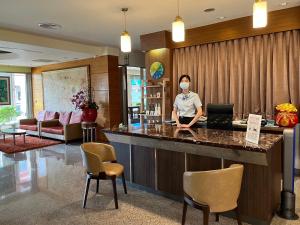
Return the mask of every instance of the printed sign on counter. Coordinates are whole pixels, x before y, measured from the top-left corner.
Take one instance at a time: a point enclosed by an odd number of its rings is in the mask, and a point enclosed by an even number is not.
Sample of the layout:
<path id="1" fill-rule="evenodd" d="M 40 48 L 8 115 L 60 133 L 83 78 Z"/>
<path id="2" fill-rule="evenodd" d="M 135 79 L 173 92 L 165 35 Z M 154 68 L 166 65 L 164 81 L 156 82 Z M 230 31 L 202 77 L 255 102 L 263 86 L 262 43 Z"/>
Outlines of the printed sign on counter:
<path id="1" fill-rule="evenodd" d="M 261 124 L 262 117 L 261 115 L 249 114 L 248 120 L 247 122 L 247 126 L 246 141 L 253 143 L 258 144 L 259 140 Z"/>

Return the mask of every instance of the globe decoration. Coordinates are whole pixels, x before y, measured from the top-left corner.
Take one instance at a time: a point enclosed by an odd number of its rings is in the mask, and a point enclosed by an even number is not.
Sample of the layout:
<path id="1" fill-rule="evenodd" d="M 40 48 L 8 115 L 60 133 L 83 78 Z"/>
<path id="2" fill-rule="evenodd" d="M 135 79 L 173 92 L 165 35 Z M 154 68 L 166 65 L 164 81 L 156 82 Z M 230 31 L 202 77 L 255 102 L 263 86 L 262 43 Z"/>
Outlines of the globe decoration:
<path id="1" fill-rule="evenodd" d="M 153 79 L 160 79 L 164 74 L 164 68 L 162 64 L 163 63 L 157 62 L 155 62 L 151 64 L 150 69 L 150 74 Z"/>

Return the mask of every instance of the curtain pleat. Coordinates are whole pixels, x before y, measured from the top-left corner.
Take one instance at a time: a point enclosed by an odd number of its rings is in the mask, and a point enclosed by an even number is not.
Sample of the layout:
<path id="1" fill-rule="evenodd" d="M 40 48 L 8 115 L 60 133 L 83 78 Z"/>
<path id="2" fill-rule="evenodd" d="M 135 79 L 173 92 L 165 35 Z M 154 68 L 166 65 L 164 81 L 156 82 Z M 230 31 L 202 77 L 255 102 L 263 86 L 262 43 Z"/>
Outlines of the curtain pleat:
<path id="1" fill-rule="evenodd" d="M 234 103 L 235 118 L 242 118 L 247 117 L 249 113 L 261 114 L 267 118 L 273 118 L 275 105 L 286 102 L 290 102 L 294 104 L 298 107 L 300 106 L 300 30 L 288 31 L 227 41 L 206 44 L 177 49 L 173 52 L 173 96 L 175 97 L 179 91 L 178 79 L 183 74 L 190 74 L 192 81 L 191 89 L 198 93 L 203 103 L 204 108 L 208 103 Z"/>

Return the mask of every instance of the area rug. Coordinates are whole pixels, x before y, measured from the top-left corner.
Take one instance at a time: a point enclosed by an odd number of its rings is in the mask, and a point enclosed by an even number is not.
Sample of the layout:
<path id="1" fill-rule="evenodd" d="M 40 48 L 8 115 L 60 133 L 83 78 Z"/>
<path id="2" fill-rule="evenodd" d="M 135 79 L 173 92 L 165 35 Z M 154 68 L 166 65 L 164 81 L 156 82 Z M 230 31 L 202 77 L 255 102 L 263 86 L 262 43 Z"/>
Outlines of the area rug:
<path id="1" fill-rule="evenodd" d="M 1 136 L 0 143 L 0 151 L 10 154 L 18 152 L 21 152 L 39 148 L 49 146 L 59 144 L 63 142 L 49 139 L 41 139 L 37 137 L 27 136 L 25 138 L 25 145 L 23 141 L 23 136 L 16 136 L 16 145 L 13 144 L 13 139 L 12 137 L 8 138 L 7 137 L 4 143 L 4 141 L 2 137 Z"/>

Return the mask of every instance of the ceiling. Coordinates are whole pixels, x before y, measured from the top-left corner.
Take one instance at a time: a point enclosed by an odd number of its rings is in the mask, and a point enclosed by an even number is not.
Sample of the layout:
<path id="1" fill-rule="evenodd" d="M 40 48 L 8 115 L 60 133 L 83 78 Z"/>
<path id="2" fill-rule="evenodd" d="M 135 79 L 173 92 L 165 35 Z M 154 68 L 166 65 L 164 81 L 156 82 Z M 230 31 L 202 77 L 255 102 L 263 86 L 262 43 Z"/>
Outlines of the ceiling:
<path id="1" fill-rule="evenodd" d="M 138 50 L 140 47 L 139 35 L 164 30 L 170 30 L 171 24 L 175 17 L 177 12 L 176 0 L 114 0 L 53 0 L 49 1 L 33 0 L 20 1 L 18 0 L 1 0 L 0 15 L 0 27 L 6 29 L 55 38 L 96 46 L 109 46 L 119 48 L 119 42 L 120 34 L 123 29 L 123 15 L 121 11 L 121 7 L 128 7 L 127 28 L 132 37 L 133 45 L 133 49 Z M 197 27 L 232 19 L 251 15 L 253 0 L 211 0 L 207 1 L 191 0 L 180 0 L 180 14 L 183 18 L 187 28 Z M 288 0 L 286 6 L 280 5 L 286 0 L 268 0 L 269 11 L 277 10 L 300 5 L 300 0 Z M 63 28 L 56 30 L 46 30 L 37 26 L 42 22 L 48 22 L 60 24 Z M 215 11 L 208 13 L 202 11 L 207 8 L 215 8 Z M 217 18 L 221 16 L 227 17 L 222 20 Z"/>

